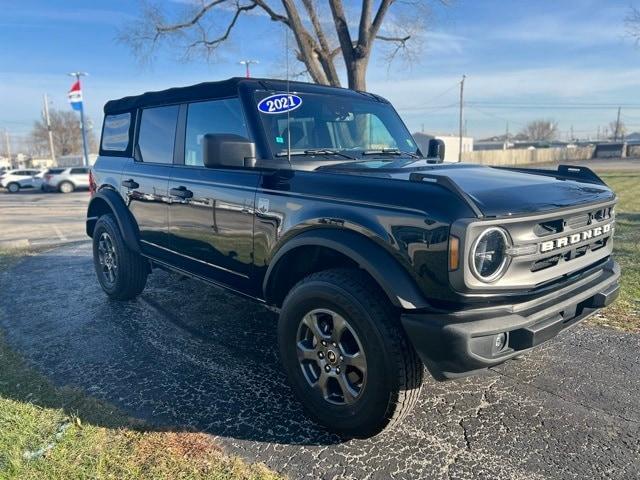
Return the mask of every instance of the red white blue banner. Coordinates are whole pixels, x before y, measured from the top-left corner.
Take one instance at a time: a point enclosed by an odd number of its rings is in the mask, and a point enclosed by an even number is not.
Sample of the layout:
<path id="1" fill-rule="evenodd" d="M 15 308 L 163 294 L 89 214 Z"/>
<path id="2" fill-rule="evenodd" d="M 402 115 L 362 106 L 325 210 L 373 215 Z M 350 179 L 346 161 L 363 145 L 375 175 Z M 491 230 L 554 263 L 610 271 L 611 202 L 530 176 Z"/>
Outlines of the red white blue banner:
<path id="1" fill-rule="evenodd" d="M 80 82 L 78 79 L 72 86 L 68 94 L 68 100 L 71 106 L 75 110 L 82 110 L 82 92 Z"/>

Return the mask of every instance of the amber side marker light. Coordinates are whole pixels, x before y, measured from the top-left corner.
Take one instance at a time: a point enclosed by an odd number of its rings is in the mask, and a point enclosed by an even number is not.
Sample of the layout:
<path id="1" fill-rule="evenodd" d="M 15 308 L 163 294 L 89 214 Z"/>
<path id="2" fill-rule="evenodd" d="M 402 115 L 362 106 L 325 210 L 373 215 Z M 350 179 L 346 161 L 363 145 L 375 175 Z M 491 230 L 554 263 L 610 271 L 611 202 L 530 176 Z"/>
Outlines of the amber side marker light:
<path id="1" fill-rule="evenodd" d="M 459 239 L 451 234 L 449 240 L 449 271 L 456 271 L 459 267 Z"/>

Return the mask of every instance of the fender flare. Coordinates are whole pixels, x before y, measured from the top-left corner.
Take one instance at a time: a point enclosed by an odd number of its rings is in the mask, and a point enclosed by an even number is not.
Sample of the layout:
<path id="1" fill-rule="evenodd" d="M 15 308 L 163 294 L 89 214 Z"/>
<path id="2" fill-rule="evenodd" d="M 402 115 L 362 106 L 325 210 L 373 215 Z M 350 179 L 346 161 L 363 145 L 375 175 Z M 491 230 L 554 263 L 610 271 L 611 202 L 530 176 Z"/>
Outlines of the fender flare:
<path id="1" fill-rule="evenodd" d="M 93 232 L 98 216 L 92 214 L 92 209 L 99 202 L 105 202 L 115 217 L 126 245 L 136 253 L 140 253 L 139 236 L 139 230 L 136 222 L 119 193 L 111 189 L 103 189 L 96 193 L 91 200 L 88 207 L 86 226 L 86 232 L 89 237 L 93 237 Z"/>
<path id="2" fill-rule="evenodd" d="M 403 309 L 412 309 L 425 308 L 429 305 L 416 283 L 402 265 L 387 251 L 381 246 L 359 233 L 347 230 L 329 229 L 315 229 L 297 235 L 285 243 L 275 254 L 270 262 L 263 281 L 263 296 L 267 298 L 270 278 L 280 260 L 293 249 L 304 246 L 318 246 L 332 249 L 352 259 L 376 281 L 386 294 L 393 305 Z"/>

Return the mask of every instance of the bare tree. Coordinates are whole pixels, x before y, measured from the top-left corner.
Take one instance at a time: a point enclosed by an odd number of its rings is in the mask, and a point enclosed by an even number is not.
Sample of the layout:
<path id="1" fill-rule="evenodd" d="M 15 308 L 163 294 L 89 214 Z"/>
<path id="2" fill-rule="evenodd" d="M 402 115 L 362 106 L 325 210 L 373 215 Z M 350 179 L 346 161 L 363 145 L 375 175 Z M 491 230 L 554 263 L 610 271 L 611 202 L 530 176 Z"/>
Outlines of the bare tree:
<path id="1" fill-rule="evenodd" d="M 632 6 L 629 11 L 625 19 L 625 25 L 629 36 L 635 39 L 636 43 L 640 44 L 640 10 L 636 7 Z"/>
<path id="2" fill-rule="evenodd" d="M 187 3 L 169 18 L 158 2 L 144 3 L 140 19 L 127 26 L 120 34 L 120 39 L 129 45 L 140 58 L 149 58 L 162 41 L 170 42 L 184 52 L 184 58 L 188 59 L 203 52 L 209 59 L 220 47 L 229 41 L 240 18 L 249 14 L 276 22 L 292 32 L 296 47 L 295 58 L 303 64 L 309 77 L 316 83 L 336 86 L 340 86 L 337 61 L 341 58 L 346 68 L 349 89 L 366 90 L 366 74 L 374 44 L 381 41 L 387 47 L 383 57 L 389 62 L 399 56 L 415 60 L 416 56 L 409 47 L 412 41 L 417 47 L 429 15 L 425 14 L 430 0 L 363 0 L 360 8 L 346 10 L 342 0 L 328 0 L 328 12 L 314 0 L 280 0 L 280 5 L 275 7 L 276 0 L 201 0 L 191 4 Z M 402 20 L 403 10 L 411 12 L 411 21 Z M 358 16 L 358 24 L 350 23 L 349 16 Z M 450 0 L 433 0 L 446 4 Z"/>
<path id="3" fill-rule="evenodd" d="M 608 138 L 615 140 L 623 140 L 626 134 L 626 127 L 623 121 L 614 120 L 609 123 L 608 130 L 612 133 Z"/>
<path id="4" fill-rule="evenodd" d="M 71 111 L 66 111 L 54 109 L 50 109 L 50 118 L 53 137 L 54 149 L 57 156 L 62 156 L 82 153 L 82 141 L 79 118 L 77 114 Z M 36 121 L 29 136 L 31 147 L 31 153 L 37 155 L 49 155 L 48 131 L 45 120 L 41 119 Z M 96 147 L 96 142 L 92 132 L 88 131 L 87 136 L 90 151 L 95 151 Z"/>
<path id="5" fill-rule="evenodd" d="M 552 120 L 546 120 L 542 119 L 529 122 L 520 133 L 520 137 L 532 141 L 547 141 L 554 140 L 557 135 L 557 123 Z"/>

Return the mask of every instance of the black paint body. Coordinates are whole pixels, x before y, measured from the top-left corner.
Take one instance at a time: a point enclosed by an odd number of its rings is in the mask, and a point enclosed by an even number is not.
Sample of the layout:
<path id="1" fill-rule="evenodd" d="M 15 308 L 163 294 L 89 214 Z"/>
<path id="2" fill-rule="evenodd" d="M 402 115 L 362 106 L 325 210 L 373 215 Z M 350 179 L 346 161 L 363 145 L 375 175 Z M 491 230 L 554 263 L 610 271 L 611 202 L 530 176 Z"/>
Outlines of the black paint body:
<path id="1" fill-rule="evenodd" d="M 198 86 L 197 100 L 239 97 L 242 103 L 251 141 L 255 143 L 258 160 L 255 167 L 215 168 L 184 166 L 185 103 L 194 99 L 178 89 L 165 97 L 168 104 L 180 104 L 173 165 L 137 161 L 136 149 L 131 146 L 119 156 L 102 152 L 92 172 L 98 188 L 89 210 L 87 229 L 90 236 L 98 214 L 120 208 L 119 223 L 131 223 L 128 244 L 159 264 L 202 278 L 278 308 L 282 299 L 273 283 L 295 275 L 297 265 L 286 262 L 307 247 L 334 249 L 373 275 L 394 305 L 405 314 L 438 315 L 438 321 L 477 305 L 506 306 L 565 287 L 577 279 L 561 277 L 551 285 L 509 292 L 476 292 L 451 287 L 448 265 L 448 244 L 451 225 L 464 219 L 478 219 L 478 215 L 469 201 L 437 181 L 409 181 L 415 171 L 451 178 L 487 219 L 510 218 L 615 200 L 613 192 L 603 184 L 585 183 L 549 176 L 459 164 L 434 164 L 421 159 L 400 158 L 377 169 L 366 163 L 346 163 L 338 159 L 315 159 L 274 157 L 262 128 L 254 97 L 254 91 L 284 92 L 288 85 L 280 81 L 232 79 L 219 90 Z M 163 95 L 149 94 L 106 104 L 105 113 L 130 111 L 138 123 L 140 106 L 163 104 Z M 345 90 L 293 82 L 288 87 L 297 94 L 320 93 L 386 102 L 378 96 Z M 192 192 L 192 197 L 180 198 L 180 190 Z M 135 188 L 124 187 L 122 182 L 132 181 Z M 415 332 L 415 317 L 408 331 Z M 420 355 L 427 361 L 426 355 L 417 345 Z M 136 126 L 131 132 L 135 145 Z"/>

